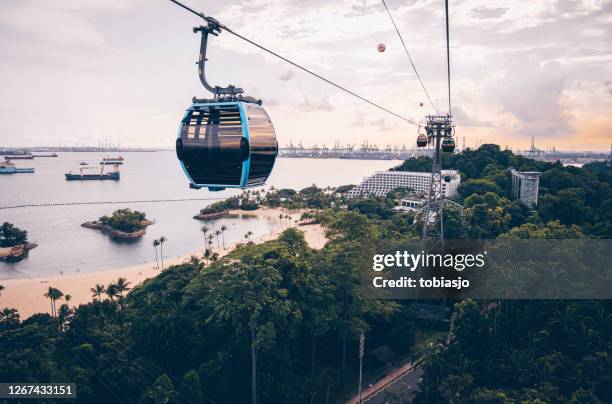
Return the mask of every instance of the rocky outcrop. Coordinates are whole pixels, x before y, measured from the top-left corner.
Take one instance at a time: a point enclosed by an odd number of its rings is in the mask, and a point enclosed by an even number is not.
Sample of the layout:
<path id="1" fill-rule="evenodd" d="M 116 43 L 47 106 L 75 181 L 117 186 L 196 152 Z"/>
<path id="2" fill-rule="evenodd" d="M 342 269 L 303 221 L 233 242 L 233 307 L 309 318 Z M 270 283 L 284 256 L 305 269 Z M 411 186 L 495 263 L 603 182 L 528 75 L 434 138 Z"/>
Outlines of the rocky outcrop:
<path id="1" fill-rule="evenodd" d="M 114 238 L 125 239 L 137 239 L 144 236 L 146 227 L 154 223 L 148 220 L 141 221 L 142 228 L 136 231 L 132 232 L 126 232 L 115 229 L 110 226 L 101 223 L 97 221 L 87 222 L 82 224 L 81 226 L 86 228 L 98 230 L 107 235 Z"/>
<path id="2" fill-rule="evenodd" d="M 217 212 L 204 214 L 200 213 L 192 217 L 195 219 L 200 220 L 208 220 L 215 219 L 227 216 L 229 215 L 229 210 L 225 210 Z"/>
<path id="3" fill-rule="evenodd" d="M 0 256 L 0 260 L 3 260 L 9 262 L 16 262 L 20 261 L 26 257 L 27 257 L 28 251 L 38 246 L 36 243 L 25 242 L 25 243 L 16 245 L 10 248 L 10 250 L 4 255 Z"/>

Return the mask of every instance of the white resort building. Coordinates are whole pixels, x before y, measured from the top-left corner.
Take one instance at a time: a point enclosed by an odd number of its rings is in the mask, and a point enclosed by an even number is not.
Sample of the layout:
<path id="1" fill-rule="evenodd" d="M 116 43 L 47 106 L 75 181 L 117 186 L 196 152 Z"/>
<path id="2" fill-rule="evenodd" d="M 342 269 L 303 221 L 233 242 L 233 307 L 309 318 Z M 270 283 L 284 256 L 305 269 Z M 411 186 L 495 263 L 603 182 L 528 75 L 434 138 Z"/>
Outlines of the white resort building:
<path id="1" fill-rule="evenodd" d="M 514 199 L 520 199 L 522 203 L 529 207 L 536 206 L 538 202 L 539 184 L 539 177 L 543 174 L 540 172 L 521 172 L 511 169 L 512 179 L 512 192 Z"/>
<path id="2" fill-rule="evenodd" d="M 384 196 L 393 189 L 400 188 L 408 188 L 417 193 L 423 193 L 427 194 L 429 191 L 431 176 L 430 172 L 381 171 L 380 171 L 373 175 L 364 179 L 362 183 L 349 191 L 347 195 L 351 198 L 358 196 L 365 196 L 369 195 Z M 445 198 L 451 197 L 457 194 L 457 189 L 461 182 L 459 173 L 455 170 L 442 170 L 442 192 Z"/>

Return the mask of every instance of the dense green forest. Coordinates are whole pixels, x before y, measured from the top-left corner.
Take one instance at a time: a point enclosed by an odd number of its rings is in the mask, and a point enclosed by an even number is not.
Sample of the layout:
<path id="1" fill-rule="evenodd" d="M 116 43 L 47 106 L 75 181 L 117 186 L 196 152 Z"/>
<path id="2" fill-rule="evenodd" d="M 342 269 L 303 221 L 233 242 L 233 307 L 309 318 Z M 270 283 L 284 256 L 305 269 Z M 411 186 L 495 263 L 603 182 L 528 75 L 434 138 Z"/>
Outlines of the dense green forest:
<path id="1" fill-rule="evenodd" d="M 514 227 L 527 223 L 539 224 L 557 220 L 562 224 L 568 226 L 576 225 L 587 235 L 598 238 L 612 238 L 612 172 L 610 161 L 589 163 L 580 168 L 554 163 L 536 161 L 514 154 L 508 150 L 500 150 L 498 145 L 486 144 L 475 150 L 469 150 L 456 154 L 442 153 L 442 165 L 460 171 L 462 183 L 459 190 L 461 203 L 467 208 L 465 219 L 459 228 L 454 228 L 447 238 L 494 238 Z M 540 196 L 537 208 L 531 211 L 517 201 L 511 201 L 511 175 L 508 168 L 513 168 L 520 171 L 540 171 Z M 431 171 L 431 159 L 426 156 L 416 159 L 410 159 L 394 169 L 402 171 Z"/>
<path id="2" fill-rule="evenodd" d="M 376 240 L 418 239 L 419 230 L 411 213 L 393 211 L 394 197 L 347 200 L 344 195 L 348 187 L 321 189 L 314 186 L 301 190 L 272 190 L 266 195 L 250 193 L 240 197 L 251 204 L 314 209 L 303 218 L 325 224 L 329 241 L 321 251 L 309 248 L 300 230 L 288 229 L 278 239 L 260 244 L 246 243 L 219 261 L 202 261 L 194 257 L 189 264 L 170 267 L 140 285 L 102 286 L 92 287 L 92 301 L 75 309 L 60 305 L 55 316 L 40 313 L 22 321 L 16 311 L 8 308 L 0 313 L 0 381 L 69 381 L 77 383 L 79 403 L 137 402 L 142 403 L 249 403 L 255 393 L 259 403 L 338 403 L 355 393 L 359 335 L 365 333 L 367 351 L 387 345 L 395 354 L 389 365 L 369 355 L 365 359 L 366 380 L 372 379 L 399 362 L 421 358 L 425 374 L 416 401 L 427 403 L 511 403 L 612 402 L 612 304 L 608 301 L 475 301 L 445 302 L 453 310 L 450 322 L 425 320 L 418 315 L 416 302 L 368 300 L 360 286 L 363 275 L 361 263 L 371 260 Z M 477 150 L 444 156 L 445 167 L 456 167 L 463 177 L 459 200 L 465 207 L 463 212 L 448 210 L 447 238 L 610 238 L 612 214 L 611 168 L 609 163 L 592 163 L 581 169 L 532 161 L 486 144 Z M 532 210 L 509 198 L 510 178 L 506 167 L 542 171 L 540 205 Z M 410 159 L 397 169 L 428 170 L 427 159 Z"/>

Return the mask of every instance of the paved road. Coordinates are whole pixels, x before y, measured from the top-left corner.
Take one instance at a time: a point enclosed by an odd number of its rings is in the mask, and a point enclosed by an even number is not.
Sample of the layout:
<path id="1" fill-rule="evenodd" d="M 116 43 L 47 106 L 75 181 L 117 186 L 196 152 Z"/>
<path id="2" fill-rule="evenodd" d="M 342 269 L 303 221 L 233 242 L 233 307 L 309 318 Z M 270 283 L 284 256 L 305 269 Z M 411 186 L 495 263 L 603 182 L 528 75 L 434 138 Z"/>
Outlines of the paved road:
<path id="1" fill-rule="evenodd" d="M 399 396 L 406 400 L 411 400 L 418 389 L 417 384 L 421 380 L 423 372 L 421 368 L 410 363 L 396 369 L 378 381 L 373 385 L 362 392 L 362 402 L 369 404 L 382 404 L 391 403 L 390 396 Z M 347 404 L 358 404 L 358 396 L 354 396 L 351 400 L 347 401 Z"/>

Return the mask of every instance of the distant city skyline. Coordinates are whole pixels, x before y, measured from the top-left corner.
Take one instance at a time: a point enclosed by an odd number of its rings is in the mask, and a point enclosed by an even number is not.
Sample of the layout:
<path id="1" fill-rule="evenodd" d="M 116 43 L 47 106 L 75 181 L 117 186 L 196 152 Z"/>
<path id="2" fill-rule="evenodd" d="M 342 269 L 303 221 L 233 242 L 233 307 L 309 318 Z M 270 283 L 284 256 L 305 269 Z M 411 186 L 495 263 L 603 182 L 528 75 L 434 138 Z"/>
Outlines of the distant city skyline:
<path id="1" fill-rule="evenodd" d="M 190 29 L 202 22 L 167 1 L 121 0 L 46 0 L 9 0 L 0 6 L 0 146 L 96 145 L 106 141 L 132 147 L 172 148 L 180 119 L 192 96 L 206 96 L 198 80 L 195 63 L 200 40 Z M 609 151 L 612 136 L 612 1 L 561 0 L 542 2 L 450 0 L 453 113 L 456 119 L 458 144 L 493 143 L 516 149 L 527 150 L 533 136 L 539 149 Z M 191 0 L 185 3 L 214 17 L 244 35 L 397 112 L 420 122 L 432 110 L 380 2 L 367 0 L 311 1 L 213 1 Z M 383 148 L 387 145 L 414 145 L 417 128 L 371 107 L 223 32 L 210 40 L 208 77 L 215 85 L 237 84 L 249 94 L 261 99 L 273 120 L 281 146 L 301 141 L 305 145 L 361 144 L 364 140 Z M 446 84 L 441 2 L 435 0 L 387 1 L 420 74 L 440 113 L 446 113 Z M 378 42 L 387 45 L 384 54 L 377 51 Z"/>

